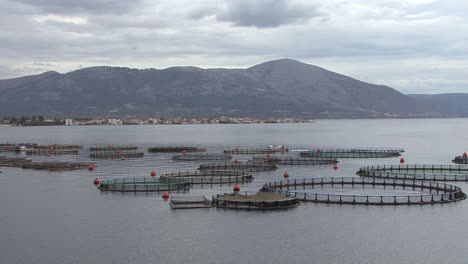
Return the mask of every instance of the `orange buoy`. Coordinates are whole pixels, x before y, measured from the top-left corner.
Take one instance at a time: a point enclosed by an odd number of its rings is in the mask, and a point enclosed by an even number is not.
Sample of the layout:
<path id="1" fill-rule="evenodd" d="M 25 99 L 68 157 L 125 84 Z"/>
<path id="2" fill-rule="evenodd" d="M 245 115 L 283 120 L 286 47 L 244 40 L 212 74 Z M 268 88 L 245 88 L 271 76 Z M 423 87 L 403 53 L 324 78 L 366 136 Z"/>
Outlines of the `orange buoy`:
<path id="1" fill-rule="evenodd" d="M 183 150 L 182 153 L 182 155 L 186 155 L 187 154 L 186 150 Z"/>
<path id="2" fill-rule="evenodd" d="M 100 184 L 100 180 L 96 177 L 93 182 L 94 185 L 97 186 Z"/>
<path id="3" fill-rule="evenodd" d="M 155 170 L 152 170 L 150 175 L 153 177 L 157 176 L 156 175 L 156 174 Z"/>
<path id="4" fill-rule="evenodd" d="M 288 178 L 289 176 L 288 172 L 286 170 L 283 175 L 284 178 Z"/>
<path id="5" fill-rule="evenodd" d="M 91 173 L 93 171 L 95 167 L 94 168 L 94 164 L 89 164 L 88 169 Z"/>
<path id="6" fill-rule="evenodd" d="M 333 168 L 336 172 L 337 171 L 339 167 L 338 168 L 338 164 L 334 164 Z"/>
<path id="7" fill-rule="evenodd" d="M 126 158 L 124 157 L 122 157 L 121 160 L 126 160 Z"/>
<path id="8" fill-rule="evenodd" d="M 163 193 L 162 196 L 163 199 L 168 199 L 170 196 L 169 191 L 168 193 L 167 191 Z"/>
<path id="9" fill-rule="evenodd" d="M 400 164 L 402 164 L 406 161 L 405 160 L 402 156 L 400 159 Z"/>
<path id="10" fill-rule="evenodd" d="M 233 191 L 236 192 L 240 192 L 240 187 L 237 183 L 235 186 L 234 184 Z"/>
<path id="11" fill-rule="evenodd" d="M 236 158 L 234 161 L 234 165 L 235 163 L 237 165 L 239 162 Z"/>
<path id="12" fill-rule="evenodd" d="M 466 152 L 463 153 L 463 158 L 467 158 L 468 157 L 468 153 Z"/>

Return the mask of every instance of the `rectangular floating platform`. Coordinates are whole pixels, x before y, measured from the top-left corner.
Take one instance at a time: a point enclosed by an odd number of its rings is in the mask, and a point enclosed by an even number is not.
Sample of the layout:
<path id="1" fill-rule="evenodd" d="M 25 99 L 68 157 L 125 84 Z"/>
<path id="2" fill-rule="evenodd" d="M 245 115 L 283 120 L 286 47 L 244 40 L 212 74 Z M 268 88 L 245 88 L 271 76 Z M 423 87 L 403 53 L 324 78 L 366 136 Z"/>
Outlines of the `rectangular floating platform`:
<path id="1" fill-rule="evenodd" d="M 102 159 L 112 159 L 131 158 L 141 158 L 145 157 L 143 152 L 133 151 L 126 151 L 116 150 L 114 151 L 99 151 L 91 152 L 89 156 L 91 157 L 89 158 Z"/>
<path id="2" fill-rule="evenodd" d="M 250 162 L 232 162 L 220 163 L 202 164 L 199 166 L 199 170 L 239 170 L 255 172 L 264 171 L 275 171 L 279 168 L 274 164 L 262 162 L 260 162 L 248 161 Z"/>
<path id="3" fill-rule="evenodd" d="M 95 145 L 90 147 L 90 151 L 94 152 L 103 151 L 118 151 L 116 150 L 124 151 L 137 150 L 138 148 L 137 146 L 133 145 L 116 145 L 111 144 L 107 145 Z"/>
<path id="4" fill-rule="evenodd" d="M 253 161 L 259 162 L 263 161 L 263 162 L 275 164 L 280 165 L 300 166 L 302 165 L 307 166 L 330 165 L 337 164 L 338 160 L 330 158 L 303 157 L 271 157 L 265 156 L 267 157 L 253 157 Z"/>
<path id="5" fill-rule="evenodd" d="M 204 196 L 180 196 L 178 197 L 172 197 L 169 204 L 172 209 L 188 209 L 207 208 L 211 208 L 212 206 L 211 201 L 209 200 Z"/>
<path id="6" fill-rule="evenodd" d="M 176 161 L 198 161 L 217 160 L 229 160 L 233 157 L 229 154 L 208 153 L 192 153 L 190 154 L 185 154 L 175 155 L 171 158 Z"/>
<path id="7" fill-rule="evenodd" d="M 288 148 L 284 146 L 283 146 L 279 148 L 234 148 L 224 150 L 224 153 L 229 154 L 242 154 L 240 155 L 249 154 L 267 154 L 280 153 L 284 153 L 288 152 Z"/>

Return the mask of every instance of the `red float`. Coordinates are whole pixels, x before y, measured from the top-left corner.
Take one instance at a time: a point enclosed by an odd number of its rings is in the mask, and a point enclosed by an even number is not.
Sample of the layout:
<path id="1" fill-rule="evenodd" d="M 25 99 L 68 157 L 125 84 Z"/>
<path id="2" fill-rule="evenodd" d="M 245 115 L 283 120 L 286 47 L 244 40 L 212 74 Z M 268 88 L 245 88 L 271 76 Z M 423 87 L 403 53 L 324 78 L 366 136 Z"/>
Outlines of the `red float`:
<path id="1" fill-rule="evenodd" d="M 168 193 L 167 191 L 163 193 L 162 196 L 163 199 L 167 200 L 170 196 L 169 191 Z"/>
<path id="2" fill-rule="evenodd" d="M 288 172 L 286 170 L 285 173 L 283 175 L 284 178 L 288 178 L 289 176 Z"/>
<path id="3" fill-rule="evenodd" d="M 94 169 L 95 168 L 93 164 L 89 164 L 88 169 L 91 173 Z"/>
<path id="4" fill-rule="evenodd" d="M 237 165 L 239 162 L 236 158 L 234 161 L 234 165 L 235 163 Z"/>
<path id="5" fill-rule="evenodd" d="M 156 175 L 156 174 L 155 170 L 152 170 L 150 175 L 153 177 L 157 176 Z"/>
<path id="6" fill-rule="evenodd" d="M 100 180 L 97 178 L 95 178 L 93 182 L 94 185 L 97 186 L 100 184 Z"/>
<path id="7" fill-rule="evenodd" d="M 337 164 L 334 164 L 333 168 L 336 172 L 337 171 L 339 167 L 338 166 Z"/>
<path id="8" fill-rule="evenodd" d="M 122 157 L 121 160 L 126 160 L 126 158 L 124 157 Z"/>
<path id="9" fill-rule="evenodd" d="M 317 147 L 316 152 L 320 153 L 318 152 L 321 152 L 321 150 L 322 149 L 318 148 Z"/>
<path id="10" fill-rule="evenodd" d="M 240 187 L 237 183 L 235 186 L 234 184 L 233 191 L 236 192 L 240 192 Z"/>
<path id="11" fill-rule="evenodd" d="M 468 153 L 466 152 L 463 153 L 463 158 L 467 158 L 468 157 Z"/>
<path id="12" fill-rule="evenodd" d="M 186 155 L 187 154 L 186 150 L 183 150 L 182 153 L 182 155 Z"/>
<path id="13" fill-rule="evenodd" d="M 400 159 L 400 164 L 402 164 L 406 161 L 405 160 L 402 156 Z"/>

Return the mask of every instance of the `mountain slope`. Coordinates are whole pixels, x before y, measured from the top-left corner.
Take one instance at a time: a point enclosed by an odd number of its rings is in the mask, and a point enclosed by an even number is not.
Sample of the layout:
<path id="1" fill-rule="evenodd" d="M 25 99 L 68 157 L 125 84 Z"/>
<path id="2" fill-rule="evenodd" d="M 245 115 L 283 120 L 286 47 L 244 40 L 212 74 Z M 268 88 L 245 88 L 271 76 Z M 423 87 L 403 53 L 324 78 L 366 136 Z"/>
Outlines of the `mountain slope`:
<path id="1" fill-rule="evenodd" d="M 246 69 L 203 69 L 195 67 L 173 67 L 165 69 L 147 69 L 143 70 L 117 67 L 96 67 L 86 68 L 64 74 L 51 72 L 7 80 L 0 80 L 0 114 L 5 115 L 39 115 L 63 117 L 68 116 L 168 116 L 203 117 L 236 116 L 272 117 L 291 117 L 295 116 L 316 118 L 330 117 L 441 116 L 427 104 L 416 98 L 406 96 L 389 87 L 370 84 L 311 65 L 288 59 L 283 59 L 263 63 Z"/>

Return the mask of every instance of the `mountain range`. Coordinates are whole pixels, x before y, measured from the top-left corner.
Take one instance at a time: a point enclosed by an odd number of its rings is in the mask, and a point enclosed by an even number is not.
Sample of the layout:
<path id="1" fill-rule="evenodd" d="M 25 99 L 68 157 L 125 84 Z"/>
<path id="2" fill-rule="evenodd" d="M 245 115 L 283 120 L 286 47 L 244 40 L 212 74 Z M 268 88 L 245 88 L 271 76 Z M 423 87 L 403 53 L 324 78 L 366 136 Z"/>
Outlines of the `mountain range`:
<path id="1" fill-rule="evenodd" d="M 432 117 L 468 117 L 468 94 L 413 95 L 405 95 L 388 86 L 370 84 L 312 65 L 289 59 L 280 59 L 259 64 L 246 69 L 204 69 L 196 67 L 174 67 L 163 69 L 135 69 L 120 67 L 89 67 L 63 74 L 53 71 L 35 75 L 4 80 L 0 80 L 0 116 L 39 115 L 58 117 L 186 117 L 257 117 L 261 118 L 278 117 L 333 118 Z"/>

